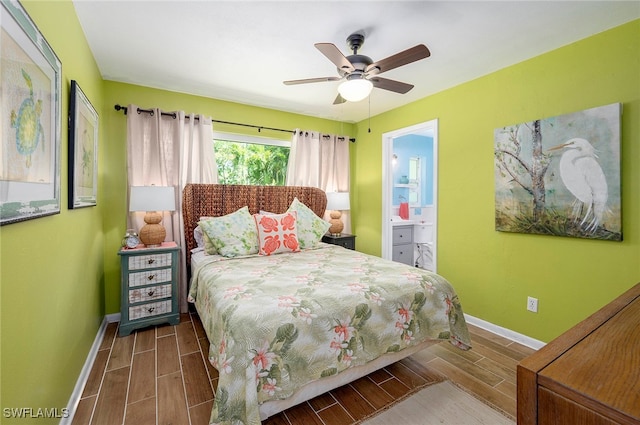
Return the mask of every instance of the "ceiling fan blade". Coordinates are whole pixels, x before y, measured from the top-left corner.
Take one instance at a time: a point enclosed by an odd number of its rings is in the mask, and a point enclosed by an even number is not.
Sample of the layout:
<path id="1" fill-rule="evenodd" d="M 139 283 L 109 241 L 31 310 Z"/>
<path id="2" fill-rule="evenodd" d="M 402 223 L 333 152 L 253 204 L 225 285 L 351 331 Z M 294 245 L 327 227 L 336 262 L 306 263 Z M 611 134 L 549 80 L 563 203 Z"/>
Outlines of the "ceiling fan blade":
<path id="1" fill-rule="evenodd" d="M 404 94 L 411 90 L 414 86 L 410 84 L 405 83 L 376 76 L 368 79 L 373 83 L 374 87 L 387 90 L 397 93 Z"/>
<path id="2" fill-rule="evenodd" d="M 346 102 L 346 98 L 345 100 L 339 93 L 333 103 L 334 105 L 341 104 Z"/>
<path id="3" fill-rule="evenodd" d="M 331 62 L 335 64 L 338 68 L 348 72 L 355 70 L 354 66 L 351 63 L 335 45 L 331 43 L 316 43 L 315 47 L 328 58 Z"/>
<path id="4" fill-rule="evenodd" d="M 416 61 L 429 57 L 431 52 L 429 50 L 425 45 L 421 44 L 408 49 L 371 64 L 365 69 L 365 73 L 376 75 Z"/>
<path id="5" fill-rule="evenodd" d="M 286 85 L 294 85 L 298 84 L 315 83 L 320 82 L 337 81 L 341 79 L 340 77 L 322 77 L 318 78 L 303 79 L 295 80 L 290 80 L 282 82 Z"/>

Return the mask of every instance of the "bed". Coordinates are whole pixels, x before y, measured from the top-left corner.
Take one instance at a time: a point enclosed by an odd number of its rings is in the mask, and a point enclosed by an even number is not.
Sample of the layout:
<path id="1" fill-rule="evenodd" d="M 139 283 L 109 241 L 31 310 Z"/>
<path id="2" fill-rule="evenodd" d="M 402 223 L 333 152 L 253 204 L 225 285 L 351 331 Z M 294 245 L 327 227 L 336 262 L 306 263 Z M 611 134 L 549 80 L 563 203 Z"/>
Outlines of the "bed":
<path id="1" fill-rule="evenodd" d="M 462 349 L 470 348 L 470 341 L 461 306 L 453 287 L 438 274 L 321 242 L 317 232 L 326 230 L 321 221 L 326 205 L 326 195 L 322 190 L 308 187 L 291 187 L 191 184 L 185 187 L 183 194 L 183 212 L 187 261 L 190 279 L 189 299 L 197 310 L 210 342 L 209 360 L 220 373 L 210 423 L 254 425 L 274 414 L 366 375 L 435 343 L 448 341 Z M 226 229 L 226 237 L 240 239 L 244 245 L 257 236 L 258 253 L 228 251 L 236 245 L 218 240 L 220 229 Z M 283 252 L 273 251 L 275 237 L 269 224 L 277 219 L 294 234 L 282 234 L 278 246 Z M 256 236 L 238 229 L 238 223 L 247 228 L 247 214 L 252 217 Z"/>

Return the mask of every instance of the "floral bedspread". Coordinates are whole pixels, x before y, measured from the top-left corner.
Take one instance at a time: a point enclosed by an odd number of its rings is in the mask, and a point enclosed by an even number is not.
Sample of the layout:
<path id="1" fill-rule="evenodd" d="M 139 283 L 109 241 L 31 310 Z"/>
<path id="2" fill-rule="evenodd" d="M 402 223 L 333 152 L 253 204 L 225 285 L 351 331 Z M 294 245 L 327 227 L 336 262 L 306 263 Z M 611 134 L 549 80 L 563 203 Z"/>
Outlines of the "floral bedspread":
<path id="1" fill-rule="evenodd" d="M 194 272 L 189 297 L 195 303 L 210 342 L 209 359 L 219 372 L 219 381 L 210 422 L 214 424 L 260 424 L 259 404 L 269 400 L 287 398 L 300 386 L 374 359 L 387 352 L 395 352 L 428 339 L 448 340 L 463 349 L 469 348 L 470 340 L 460 303 L 452 286 L 442 277 L 433 273 L 333 245 L 322 244 L 320 248 L 296 253 L 238 258 L 212 257 Z"/>

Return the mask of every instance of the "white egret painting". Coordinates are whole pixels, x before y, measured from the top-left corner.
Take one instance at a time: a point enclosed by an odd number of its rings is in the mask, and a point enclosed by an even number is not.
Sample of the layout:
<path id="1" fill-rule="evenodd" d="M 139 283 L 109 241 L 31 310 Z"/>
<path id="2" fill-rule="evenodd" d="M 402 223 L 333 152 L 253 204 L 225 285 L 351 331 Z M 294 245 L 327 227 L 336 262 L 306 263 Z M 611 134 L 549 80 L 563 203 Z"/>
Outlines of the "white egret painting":
<path id="1" fill-rule="evenodd" d="M 539 234 L 618 241 L 622 240 L 620 165 L 620 141 L 621 103 L 616 103 L 577 112 L 508 126 L 496 129 L 494 133 L 495 193 L 495 225 L 497 231 Z"/>

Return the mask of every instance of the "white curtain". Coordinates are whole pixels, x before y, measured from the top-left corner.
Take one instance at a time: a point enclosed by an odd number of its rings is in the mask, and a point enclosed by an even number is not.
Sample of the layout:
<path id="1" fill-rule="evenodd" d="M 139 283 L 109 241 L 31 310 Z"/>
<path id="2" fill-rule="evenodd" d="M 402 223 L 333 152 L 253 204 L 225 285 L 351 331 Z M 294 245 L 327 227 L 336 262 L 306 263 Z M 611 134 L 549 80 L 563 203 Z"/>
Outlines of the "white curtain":
<path id="1" fill-rule="evenodd" d="M 350 192 L 350 179 L 349 136 L 323 134 L 316 132 L 297 129 L 293 135 L 289 158 L 286 185 L 293 186 L 308 186 L 317 187 L 327 192 Z M 349 211 L 342 211 L 342 218 L 345 233 L 351 233 L 351 224 Z M 325 219 L 329 218 L 328 211 L 325 215 Z"/>
<path id="2" fill-rule="evenodd" d="M 129 105 L 127 117 L 127 166 L 128 176 L 127 207 L 128 211 L 130 187 L 151 185 L 175 187 L 175 198 L 176 211 L 164 213 L 163 224 L 167 231 L 166 241 L 175 241 L 182 246 L 180 274 L 180 310 L 185 313 L 189 307 L 186 300 L 188 286 L 186 268 L 185 240 L 182 215 L 182 190 L 187 183 L 217 183 L 217 170 L 213 145 L 213 136 L 211 118 L 191 114 L 187 117 L 183 111 L 162 114 L 159 109 L 152 109 L 152 113 L 142 112 L 138 113 L 137 105 Z M 140 229 L 144 223 L 143 219 L 144 213 L 129 213 L 126 227 L 133 229 Z"/>

